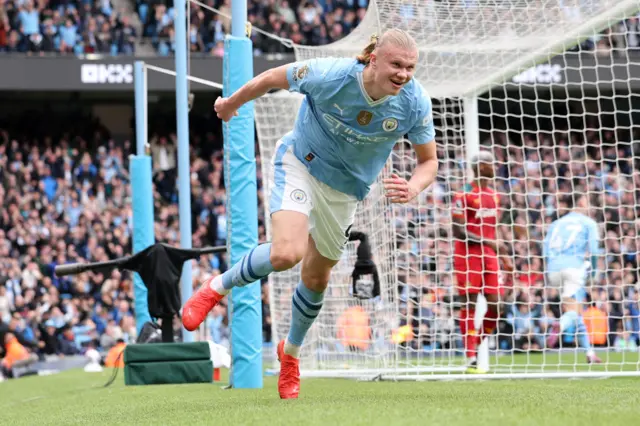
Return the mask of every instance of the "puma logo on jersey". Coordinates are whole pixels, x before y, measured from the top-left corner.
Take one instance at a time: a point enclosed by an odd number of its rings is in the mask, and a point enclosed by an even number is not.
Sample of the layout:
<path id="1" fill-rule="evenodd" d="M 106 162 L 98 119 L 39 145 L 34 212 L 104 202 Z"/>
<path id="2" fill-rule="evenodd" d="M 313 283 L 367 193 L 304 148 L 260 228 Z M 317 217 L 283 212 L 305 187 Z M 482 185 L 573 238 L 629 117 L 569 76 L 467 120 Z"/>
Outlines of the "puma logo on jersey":
<path id="1" fill-rule="evenodd" d="M 340 116 L 344 115 L 343 114 L 343 112 L 344 110 L 336 103 L 333 104 L 333 105 L 339 112 Z"/>

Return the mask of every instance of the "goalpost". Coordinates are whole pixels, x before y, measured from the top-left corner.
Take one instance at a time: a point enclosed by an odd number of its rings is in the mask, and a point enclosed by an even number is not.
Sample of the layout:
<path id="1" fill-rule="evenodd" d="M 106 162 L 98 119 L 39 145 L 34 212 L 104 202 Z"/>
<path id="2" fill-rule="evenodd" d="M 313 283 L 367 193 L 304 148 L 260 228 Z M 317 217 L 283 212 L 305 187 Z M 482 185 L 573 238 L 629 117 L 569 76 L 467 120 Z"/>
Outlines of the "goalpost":
<path id="1" fill-rule="evenodd" d="M 368 42 L 371 35 L 395 27 L 409 31 L 418 41 L 421 57 L 416 76 L 433 98 L 440 168 L 437 182 L 411 205 L 390 205 L 377 183 L 359 208 L 353 228 L 368 234 L 381 279 L 381 296 L 375 300 L 357 300 L 349 295 L 350 277 L 355 259 L 355 244 L 349 244 L 342 260 L 334 269 L 321 313 L 308 335 L 301 355 L 301 372 L 304 377 L 342 377 L 403 380 L 640 376 L 638 351 L 629 351 L 640 330 L 635 270 L 639 260 L 640 241 L 636 241 L 640 177 L 640 144 L 633 141 L 639 133 L 634 126 L 640 118 L 640 99 L 633 94 L 640 58 L 625 48 L 628 31 L 623 21 L 640 11 L 640 0 L 508 0 L 455 2 L 372 0 L 364 20 L 347 38 L 321 47 L 294 46 L 297 60 L 328 56 L 355 56 Z M 453 193 L 463 190 L 470 177 L 466 161 L 481 148 L 493 151 L 498 172 L 494 185 L 502 197 L 501 227 L 517 268 L 515 276 L 505 277 L 508 290 L 499 330 L 486 341 L 483 353 L 490 374 L 465 376 L 462 338 L 455 319 L 459 309 L 454 290 L 450 201 Z M 569 333 L 552 347 L 549 330 L 560 309 L 557 291 L 546 286 L 540 247 L 547 224 L 562 211 L 562 194 L 588 193 L 593 217 L 601 225 L 603 250 L 599 275 L 589 283 L 594 305 L 586 312 L 602 365 L 587 364 L 583 349 L 572 347 Z M 302 96 L 279 91 L 256 101 L 256 122 L 262 159 L 263 182 L 268 185 L 269 162 L 277 141 L 292 128 Z M 291 294 L 299 278 L 299 268 L 269 276 L 274 342 L 286 336 L 289 327 Z M 408 177 L 415 163 L 410 144 L 400 140 L 382 176 L 396 172 Z M 368 337 L 346 341 L 344 334 L 352 327 Z M 580 52 L 574 47 L 581 43 L 594 44 L 596 51 Z M 365 317 L 367 324 L 353 322 Z"/>
<path id="2" fill-rule="evenodd" d="M 192 241 L 190 204 L 189 127 L 188 115 L 193 99 L 188 90 L 189 81 L 223 91 L 224 97 L 229 97 L 253 77 L 253 52 L 250 37 L 251 27 L 247 23 L 247 1 L 232 1 L 231 34 L 225 37 L 223 68 L 224 85 L 189 75 L 189 57 L 187 41 L 187 12 L 191 2 L 218 14 L 217 9 L 194 0 L 175 0 L 175 27 L 176 42 L 175 71 L 153 66 L 138 60 L 135 65 L 136 155 L 130 157 L 132 196 L 134 253 L 154 243 L 152 180 L 152 163 L 145 147 L 148 140 L 147 72 L 151 71 L 173 76 L 176 82 L 176 102 L 178 181 L 180 239 L 182 248 L 191 248 Z M 235 263 L 258 243 L 256 165 L 253 105 L 251 101 L 240 108 L 236 117 L 223 124 L 224 142 L 224 176 L 227 195 L 227 229 L 229 237 L 227 244 L 230 264 Z M 261 306 L 261 289 L 259 285 L 234 288 L 228 298 L 231 335 L 231 357 L 230 386 L 236 388 L 263 388 Z M 137 274 L 134 285 L 138 332 L 149 316 L 146 300 L 146 288 Z M 191 262 L 184 262 L 181 283 L 181 298 L 183 304 L 192 296 Z M 183 328 L 183 342 L 194 342 L 195 335 Z"/>

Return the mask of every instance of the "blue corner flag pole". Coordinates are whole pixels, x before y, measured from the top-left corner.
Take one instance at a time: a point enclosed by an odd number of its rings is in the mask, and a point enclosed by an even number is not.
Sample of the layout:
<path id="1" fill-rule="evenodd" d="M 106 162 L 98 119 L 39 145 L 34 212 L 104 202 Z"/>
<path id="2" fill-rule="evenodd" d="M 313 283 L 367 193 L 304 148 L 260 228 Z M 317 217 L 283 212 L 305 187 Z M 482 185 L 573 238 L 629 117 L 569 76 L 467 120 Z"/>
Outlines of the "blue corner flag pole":
<path id="1" fill-rule="evenodd" d="M 239 115 L 224 125 L 224 134 L 225 178 L 227 193 L 228 236 L 230 248 L 230 263 L 234 264 L 258 244 L 257 221 L 257 193 L 255 151 L 254 112 L 253 101 L 240 108 Z M 231 295 L 232 315 L 231 327 L 232 359 L 231 383 L 234 388 L 263 388 L 262 363 L 262 328 L 261 295 L 260 282 L 240 288 L 234 288 Z M 252 43 L 246 34 L 247 0 L 232 0 L 232 35 L 225 39 L 223 96 L 228 97 L 253 77 L 253 62 Z"/>
<path id="2" fill-rule="evenodd" d="M 177 152 L 178 156 L 179 214 L 180 247 L 185 248 L 192 248 L 191 201 L 189 149 L 189 139 L 187 65 L 186 0 L 174 0 L 174 7 L 176 18 L 174 22 L 176 46 L 175 52 L 176 88 L 176 112 L 178 145 Z M 191 261 L 184 262 L 181 283 L 181 297 L 183 305 L 192 296 L 192 272 Z M 194 335 L 183 328 L 183 342 L 194 342 Z"/>
<path id="3" fill-rule="evenodd" d="M 129 167 L 132 191 L 133 235 L 133 254 L 141 251 L 155 243 L 154 228 L 154 211 L 152 185 L 152 164 L 151 157 L 145 154 L 145 145 L 147 141 L 147 101 L 146 72 L 143 61 L 135 62 L 134 77 L 136 139 L 137 155 L 131 156 Z M 144 324 L 151 319 L 148 309 L 147 288 L 138 273 L 134 273 L 134 306 L 136 322 L 136 328 L 139 334 Z"/>

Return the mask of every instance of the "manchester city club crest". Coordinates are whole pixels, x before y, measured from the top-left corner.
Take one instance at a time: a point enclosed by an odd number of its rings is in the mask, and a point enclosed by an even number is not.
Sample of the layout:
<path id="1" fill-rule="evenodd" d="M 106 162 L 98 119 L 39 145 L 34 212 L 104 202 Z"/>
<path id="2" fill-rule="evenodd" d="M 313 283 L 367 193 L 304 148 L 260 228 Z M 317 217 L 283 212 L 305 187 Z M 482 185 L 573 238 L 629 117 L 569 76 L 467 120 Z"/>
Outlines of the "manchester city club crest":
<path id="1" fill-rule="evenodd" d="M 372 113 L 368 111 L 364 110 L 360 111 L 357 117 L 357 121 L 359 125 L 364 126 L 368 125 L 371 121 L 372 117 Z"/>
<path id="2" fill-rule="evenodd" d="M 307 195 L 304 191 L 299 189 L 296 189 L 292 191 L 291 195 L 291 199 L 301 204 L 305 203 L 307 199 Z"/>
<path id="3" fill-rule="evenodd" d="M 299 69 L 296 74 L 298 79 L 301 80 L 305 78 L 308 73 L 309 69 L 308 65 L 305 65 Z"/>
<path id="4" fill-rule="evenodd" d="M 393 118 L 388 118 L 383 121 L 383 130 L 387 132 L 391 132 L 396 130 L 398 126 L 398 122 L 397 119 Z"/>

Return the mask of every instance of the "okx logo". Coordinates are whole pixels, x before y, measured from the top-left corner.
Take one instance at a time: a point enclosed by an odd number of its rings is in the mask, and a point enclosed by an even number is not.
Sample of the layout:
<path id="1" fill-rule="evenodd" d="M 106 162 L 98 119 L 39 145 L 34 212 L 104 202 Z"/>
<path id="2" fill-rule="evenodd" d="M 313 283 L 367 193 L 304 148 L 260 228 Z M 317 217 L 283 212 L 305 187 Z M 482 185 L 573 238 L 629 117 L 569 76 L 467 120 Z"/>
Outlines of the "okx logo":
<path id="1" fill-rule="evenodd" d="M 83 84 L 129 84 L 133 83 L 133 66 L 130 64 L 83 64 L 81 67 L 81 80 Z"/>

